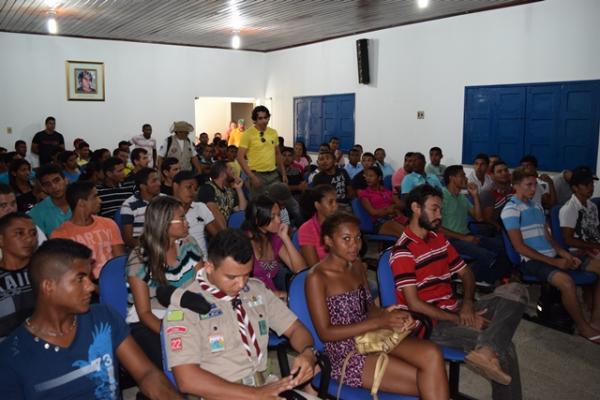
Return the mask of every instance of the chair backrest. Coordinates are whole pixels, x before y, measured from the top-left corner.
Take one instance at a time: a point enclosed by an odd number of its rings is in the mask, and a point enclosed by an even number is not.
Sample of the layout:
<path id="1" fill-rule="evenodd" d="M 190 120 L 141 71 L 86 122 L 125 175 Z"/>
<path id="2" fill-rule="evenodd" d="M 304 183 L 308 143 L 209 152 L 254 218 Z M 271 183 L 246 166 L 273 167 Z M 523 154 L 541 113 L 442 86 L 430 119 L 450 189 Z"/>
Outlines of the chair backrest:
<path id="1" fill-rule="evenodd" d="M 306 277 L 309 270 L 308 269 L 300 272 L 293 277 L 290 283 L 288 294 L 288 306 L 294 313 L 311 334 L 316 349 L 322 351 L 324 347 L 313 325 L 306 299 L 305 288 Z"/>
<path id="2" fill-rule="evenodd" d="M 100 303 L 111 305 L 125 320 L 127 313 L 127 301 L 128 295 L 127 291 L 125 267 L 127 262 L 127 255 L 122 255 L 111 259 L 105 264 L 101 271 L 99 279 Z"/>
<path id="3" fill-rule="evenodd" d="M 562 247 L 566 249 L 567 248 L 560 226 L 559 213 L 562 206 L 557 204 L 556 206 L 552 207 L 550 215 L 550 224 L 552 235 L 555 241 Z"/>
<path id="4" fill-rule="evenodd" d="M 298 234 L 298 230 L 297 230 L 293 233 L 292 238 L 292 242 L 296 248 L 299 252 L 301 251 L 301 247 L 299 241 Z"/>
<path id="5" fill-rule="evenodd" d="M 113 219 L 119 228 L 120 231 L 123 236 L 124 229 L 122 228 L 124 227 L 122 219 L 120 207 L 115 212 L 113 216 Z"/>
<path id="6" fill-rule="evenodd" d="M 507 233 L 505 229 L 502 229 L 502 236 L 506 253 L 509 260 L 509 261 L 515 265 L 520 265 L 521 261 L 521 258 L 514 248 Z"/>
<path id="7" fill-rule="evenodd" d="M 169 370 L 166 352 L 166 346 L 164 333 L 162 328 L 163 328 L 161 323 L 160 335 L 161 349 L 163 371 L 166 376 L 176 389 L 177 389 L 177 385 L 175 379 L 171 370 Z"/>
<path id="8" fill-rule="evenodd" d="M 375 233 L 374 228 L 371 217 L 361 204 L 359 198 L 352 199 L 352 209 L 355 215 L 360 221 L 360 228 L 361 232 L 366 233 Z"/>
<path id="9" fill-rule="evenodd" d="M 377 269 L 377 275 L 379 290 L 380 301 L 382 307 L 387 307 L 397 303 L 396 292 L 392 270 L 389 261 L 391 253 L 391 249 L 387 249 L 380 256 Z"/>
<path id="10" fill-rule="evenodd" d="M 245 212 L 243 211 L 237 211 L 233 213 L 229 216 L 228 223 L 228 227 L 231 228 L 240 228 L 244 220 L 245 216 Z"/>
<path id="11" fill-rule="evenodd" d="M 384 177 L 383 182 L 384 187 L 389 190 L 392 190 L 392 175 L 388 175 Z"/>

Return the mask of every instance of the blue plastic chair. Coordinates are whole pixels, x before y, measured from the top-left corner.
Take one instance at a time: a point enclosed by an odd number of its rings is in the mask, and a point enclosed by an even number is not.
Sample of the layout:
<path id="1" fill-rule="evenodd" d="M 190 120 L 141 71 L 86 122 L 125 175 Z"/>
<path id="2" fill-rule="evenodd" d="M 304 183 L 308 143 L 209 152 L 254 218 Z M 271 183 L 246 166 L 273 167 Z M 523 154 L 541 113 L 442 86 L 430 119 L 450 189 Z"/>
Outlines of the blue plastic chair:
<path id="1" fill-rule="evenodd" d="M 296 248 L 299 252 L 301 251 L 301 247 L 299 241 L 298 235 L 298 231 L 297 230 L 293 233 L 292 238 L 292 242 Z"/>
<path id="2" fill-rule="evenodd" d="M 324 346 L 317 333 L 312 322 L 306 301 L 305 286 L 306 276 L 309 270 L 304 270 L 295 275 L 290 284 L 290 288 L 288 294 L 289 307 L 308 330 L 313 338 L 315 348 L 322 353 L 324 350 Z M 329 396 L 336 396 L 339 384 L 336 380 L 330 378 L 329 373 L 329 368 L 322 368 L 322 371 L 313 378 L 312 384 L 319 389 L 319 398 L 326 398 Z M 340 396 L 341 399 L 360 400 L 368 400 L 372 399 L 371 395 L 369 390 L 361 388 L 353 388 L 347 385 L 343 385 Z M 379 392 L 378 395 L 380 400 L 404 400 L 415 399 L 415 397 L 401 395 L 383 392 Z"/>
<path id="3" fill-rule="evenodd" d="M 120 231 L 122 236 L 123 236 L 124 229 L 124 225 L 122 220 L 121 211 L 119 207 L 115 212 L 113 216 L 113 219 L 119 228 Z"/>
<path id="4" fill-rule="evenodd" d="M 559 214 L 560 210 L 562 206 L 557 204 L 556 206 L 552 207 L 550 215 L 550 226 L 553 238 L 559 245 L 565 249 L 568 248 L 565 241 L 560 227 Z"/>
<path id="5" fill-rule="evenodd" d="M 126 283 L 126 277 L 125 268 L 127 261 L 127 255 L 122 255 L 111 259 L 105 264 L 101 271 L 99 279 L 100 303 L 110 305 L 125 319 L 127 314 L 127 301 L 128 295 Z"/>
<path id="6" fill-rule="evenodd" d="M 358 198 L 353 199 L 351 204 L 354 215 L 359 218 L 360 222 L 360 229 L 363 234 L 364 240 L 369 240 L 383 242 L 396 242 L 398 238 L 394 236 L 385 235 L 381 235 L 375 232 L 374 226 L 371 217 L 361 204 Z"/>
<path id="7" fill-rule="evenodd" d="M 396 291 L 392 270 L 389 261 L 392 250 L 388 249 L 381 254 L 378 262 L 377 275 L 379 290 L 379 296 L 382 308 L 397 304 Z M 466 354 L 462 350 L 448 347 L 441 346 L 444 359 L 449 362 L 449 384 L 450 394 L 452 399 L 465 399 L 471 398 L 459 392 L 460 368 L 460 364 L 464 362 L 464 358 Z"/>
<path id="8" fill-rule="evenodd" d="M 166 346 L 165 339 L 162 327 L 162 322 L 161 324 L 160 335 L 162 360 L 163 370 L 163 371 L 166 376 L 176 389 L 178 389 L 176 381 L 172 372 L 168 367 L 167 355 L 166 350 Z"/>
<path id="9" fill-rule="evenodd" d="M 383 182 L 384 187 L 389 190 L 392 190 L 392 175 L 388 175 L 384 177 Z"/>
<path id="10" fill-rule="evenodd" d="M 231 228 L 240 228 L 242 224 L 245 219 L 245 211 L 236 211 L 229 216 L 228 223 L 228 227 Z"/>

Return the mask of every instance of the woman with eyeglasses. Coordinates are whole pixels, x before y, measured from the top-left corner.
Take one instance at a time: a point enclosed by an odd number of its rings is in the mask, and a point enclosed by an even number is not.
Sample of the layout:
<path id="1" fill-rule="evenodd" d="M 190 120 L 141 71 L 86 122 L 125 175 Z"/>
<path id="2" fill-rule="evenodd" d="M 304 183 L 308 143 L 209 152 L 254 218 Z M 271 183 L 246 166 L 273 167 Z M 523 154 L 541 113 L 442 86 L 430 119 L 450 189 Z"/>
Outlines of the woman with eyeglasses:
<path id="1" fill-rule="evenodd" d="M 126 268 L 126 272 L 129 288 L 128 311 L 126 321 L 130 324 L 131 334 L 146 354 L 158 368 L 162 368 L 162 360 L 160 338 L 160 324 L 166 310 L 158 301 L 156 295 L 156 287 L 168 285 L 179 287 L 191 281 L 197 272 L 203 265 L 203 254 L 195 239 L 189 235 L 189 228 L 182 202 L 170 196 L 160 196 L 153 199 L 147 206 L 143 233 L 140 237 L 140 244 L 130 253 Z"/>

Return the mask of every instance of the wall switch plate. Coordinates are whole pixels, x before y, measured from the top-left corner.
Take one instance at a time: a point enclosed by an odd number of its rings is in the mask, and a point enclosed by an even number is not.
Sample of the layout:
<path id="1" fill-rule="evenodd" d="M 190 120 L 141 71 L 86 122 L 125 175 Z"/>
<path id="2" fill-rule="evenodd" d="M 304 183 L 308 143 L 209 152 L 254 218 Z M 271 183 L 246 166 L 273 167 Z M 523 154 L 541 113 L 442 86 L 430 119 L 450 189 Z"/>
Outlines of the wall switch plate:
<path id="1" fill-rule="evenodd" d="M 7 127 L 6 129 L 6 133 L 8 134 L 12 134 L 12 127 Z"/>
<path id="2" fill-rule="evenodd" d="M 417 119 L 424 119 L 425 117 L 425 112 L 423 111 L 417 111 Z"/>

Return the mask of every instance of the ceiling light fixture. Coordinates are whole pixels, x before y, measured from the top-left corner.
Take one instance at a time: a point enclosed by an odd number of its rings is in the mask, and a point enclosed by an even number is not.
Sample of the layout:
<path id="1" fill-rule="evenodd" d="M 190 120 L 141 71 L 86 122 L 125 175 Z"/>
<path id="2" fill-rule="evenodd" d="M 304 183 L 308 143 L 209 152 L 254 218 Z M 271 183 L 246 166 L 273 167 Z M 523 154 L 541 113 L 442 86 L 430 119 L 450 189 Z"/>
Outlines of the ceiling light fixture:
<path id="1" fill-rule="evenodd" d="M 49 12 L 48 14 L 47 25 L 47 29 L 50 34 L 56 34 L 58 31 L 57 22 L 55 16 L 56 16 L 55 12 Z"/>
<path id="2" fill-rule="evenodd" d="M 56 9 L 60 3 L 60 0 L 45 0 L 45 3 L 48 8 L 52 9 Z"/>
<path id="3" fill-rule="evenodd" d="M 429 0 L 417 0 L 417 3 L 418 7 L 422 9 L 428 7 L 429 3 Z"/>
<path id="4" fill-rule="evenodd" d="M 234 49 L 239 49 L 241 44 L 241 40 L 239 35 L 238 32 L 235 32 L 234 35 L 231 40 L 231 47 Z"/>

